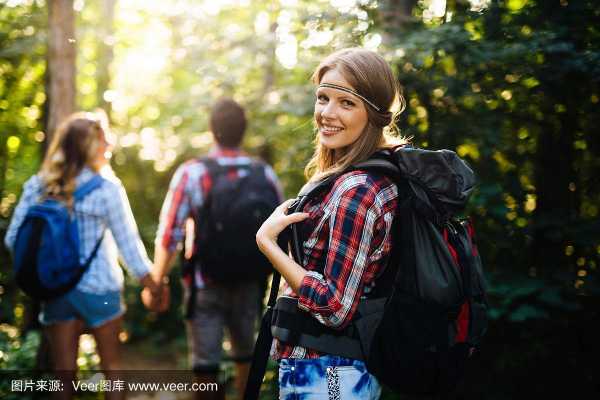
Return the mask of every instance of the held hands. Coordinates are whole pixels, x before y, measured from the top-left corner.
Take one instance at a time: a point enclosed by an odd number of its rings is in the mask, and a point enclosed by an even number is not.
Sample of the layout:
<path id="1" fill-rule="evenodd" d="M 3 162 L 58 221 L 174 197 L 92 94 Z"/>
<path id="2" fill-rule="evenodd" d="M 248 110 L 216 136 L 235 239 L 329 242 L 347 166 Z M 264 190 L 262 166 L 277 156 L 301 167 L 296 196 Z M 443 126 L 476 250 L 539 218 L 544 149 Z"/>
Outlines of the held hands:
<path id="1" fill-rule="evenodd" d="M 164 312 L 169 308 L 170 302 L 170 288 L 166 285 L 161 285 L 160 293 L 154 294 L 148 288 L 144 288 L 141 293 L 141 298 L 144 305 L 149 311 L 160 312 L 158 313 Z"/>
<path id="2" fill-rule="evenodd" d="M 279 205 L 269 217 L 262 225 L 257 232 L 256 237 L 257 244 L 260 250 L 264 253 L 269 245 L 275 244 L 276 246 L 278 236 L 288 225 L 302 221 L 308 217 L 309 213 L 298 213 L 286 214 L 288 208 L 296 199 L 289 199 Z"/>
<path id="3" fill-rule="evenodd" d="M 148 310 L 156 312 L 163 312 L 168 309 L 170 302 L 170 290 L 168 284 L 168 280 L 163 281 L 161 280 L 157 282 L 148 273 L 141 281 L 145 287 L 141 293 L 141 301 Z"/>

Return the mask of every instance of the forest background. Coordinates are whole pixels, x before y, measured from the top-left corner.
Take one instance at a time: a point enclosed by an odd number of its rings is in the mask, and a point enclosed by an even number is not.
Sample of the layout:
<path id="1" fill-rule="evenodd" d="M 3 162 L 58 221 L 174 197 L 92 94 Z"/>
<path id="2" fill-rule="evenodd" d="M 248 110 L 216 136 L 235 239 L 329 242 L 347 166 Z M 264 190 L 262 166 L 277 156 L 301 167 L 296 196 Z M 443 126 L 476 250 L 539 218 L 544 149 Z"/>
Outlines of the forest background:
<path id="1" fill-rule="evenodd" d="M 245 0 L 203 1 L 93 0 L 0 0 L 0 233 L 3 237 L 25 180 L 37 171 L 56 121 L 73 110 L 105 109 L 117 139 L 112 165 L 126 187 L 143 240 L 151 254 L 159 211 L 171 176 L 179 162 L 205 153 L 212 144 L 207 121 L 210 105 L 221 96 L 232 96 L 247 108 L 250 124 L 244 148 L 272 163 L 282 182 L 287 196 L 292 198 L 304 181 L 302 170 L 312 152 L 314 132 L 311 119 L 315 93 L 309 76 L 323 56 L 341 47 L 362 46 L 379 51 L 394 67 L 409 105 L 397 120 L 403 135 L 412 137 L 415 146 L 432 149 L 450 148 L 466 159 L 478 174 L 479 183 L 468 210 L 474 218 L 490 291 L 491 324 L 481 352 L 474 360 L 467 382 L 458 389 L 463 398 L 509 399 L 546 396 L 599 395 L 600 284 L 597 277 L 600 252 L 599 186 L 600 168 L 600 6 L 593 0 L 283 0 L 264 2 Z M 187 366 L 177 267 L 172 278 L 173 303 L 169 312 L 161 315 L 145 312 L 139 300 L 139 286 L 128 277 L 126 292 L 128 311 L 121 341 L 147 356 L 148 364 L 172 351 L 176 368 Z M 33 317 L 35 308 L 14 285 L 9 254 L 0 247 L 0 370 L 33 369 L 40 336 Z M 82 346 L 81 368 L 97 366 L 92 344 Z M 269 371 L 265 398 L 270 398 L 274 375 Z M 51 38 L 68 37 L 57 48 Z M 400 398 L 386 392 L 384 399 Z"/>

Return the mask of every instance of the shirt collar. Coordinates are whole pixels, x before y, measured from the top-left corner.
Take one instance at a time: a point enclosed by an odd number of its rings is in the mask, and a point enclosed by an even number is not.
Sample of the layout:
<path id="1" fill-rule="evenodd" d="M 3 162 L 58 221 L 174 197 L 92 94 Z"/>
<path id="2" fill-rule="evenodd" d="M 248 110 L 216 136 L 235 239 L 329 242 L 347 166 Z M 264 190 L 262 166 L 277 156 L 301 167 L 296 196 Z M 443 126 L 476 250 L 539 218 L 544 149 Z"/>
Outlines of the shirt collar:
<path id="1" fill-rule="evenodd" d="M 244 155 L 244 152 L 238 147 L 232 148 L 234 147 L 226 147 L 215 144 L 212 148 L 209 153 L 209 155 L 213 156 L 228 157 L 235 157 L 239 156 Z"/>

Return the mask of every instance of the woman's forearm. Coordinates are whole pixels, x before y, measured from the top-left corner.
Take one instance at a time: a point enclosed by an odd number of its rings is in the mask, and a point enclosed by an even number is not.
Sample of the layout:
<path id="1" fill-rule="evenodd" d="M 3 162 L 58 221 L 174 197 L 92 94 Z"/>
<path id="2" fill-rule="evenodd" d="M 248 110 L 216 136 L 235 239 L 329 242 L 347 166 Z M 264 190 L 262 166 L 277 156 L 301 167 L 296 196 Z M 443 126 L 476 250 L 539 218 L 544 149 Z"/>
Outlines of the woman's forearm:
<path id="1" fill-rule="evenodd" d="M 277 244 L 277 239 L 280 233 L 289 225 L 305 220 L 310 215 L 307 213 L 298 212 L 287 214 L 288 207 L 296 200 L 289 199 L 278 206 L 261 226 L 256 235 L 257 244 L 260 250 L 269 260 L 276 270 L 280 273 L 296 294 L 307 271 L 289 257 Z"/>
<path id="2" fill-rule="evenodd" d="M 287 282 L 295 293 L 297 293 L 307 271 L 297 263 L 277 245 L 277 243 L 270 240 L 266 240 L 264 241 L 258 241 L 259 248 L 268 259 L 274 267 L 283 277 Z"/>

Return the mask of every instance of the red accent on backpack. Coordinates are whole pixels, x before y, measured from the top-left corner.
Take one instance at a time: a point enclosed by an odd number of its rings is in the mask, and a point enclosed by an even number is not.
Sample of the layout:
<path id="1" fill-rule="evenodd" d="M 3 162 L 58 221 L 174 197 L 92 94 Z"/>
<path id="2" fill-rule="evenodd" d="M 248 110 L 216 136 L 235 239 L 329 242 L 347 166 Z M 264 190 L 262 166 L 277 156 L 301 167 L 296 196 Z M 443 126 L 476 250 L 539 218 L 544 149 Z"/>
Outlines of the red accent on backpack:
<path id="1" fill-rule="evenodd" d="M 468 334 L 469 322 L 469 316 L 470 310 L 468 302 L 464 302 L 462 306 L 456 321 L 457 327 L 457 334 L 455 340 L 456 343 L 461 343 L 466 342 Z M 458 269 L 460 269 L 459 273 L 463 272 L 458 259 L 458 255 L 455 249 L 450 243 L 448 239 L 448 230 L 445 228 L 443 231 L 443 237 L 446 244 L 451 254 L 455 264 Z M 467 224 L 468 228 L 469 237 L 472 238 L 473 236 L 473 229 L 471 224 Z M 474 254 L 475 256 L 475 248 L 473 249 Z"/>

